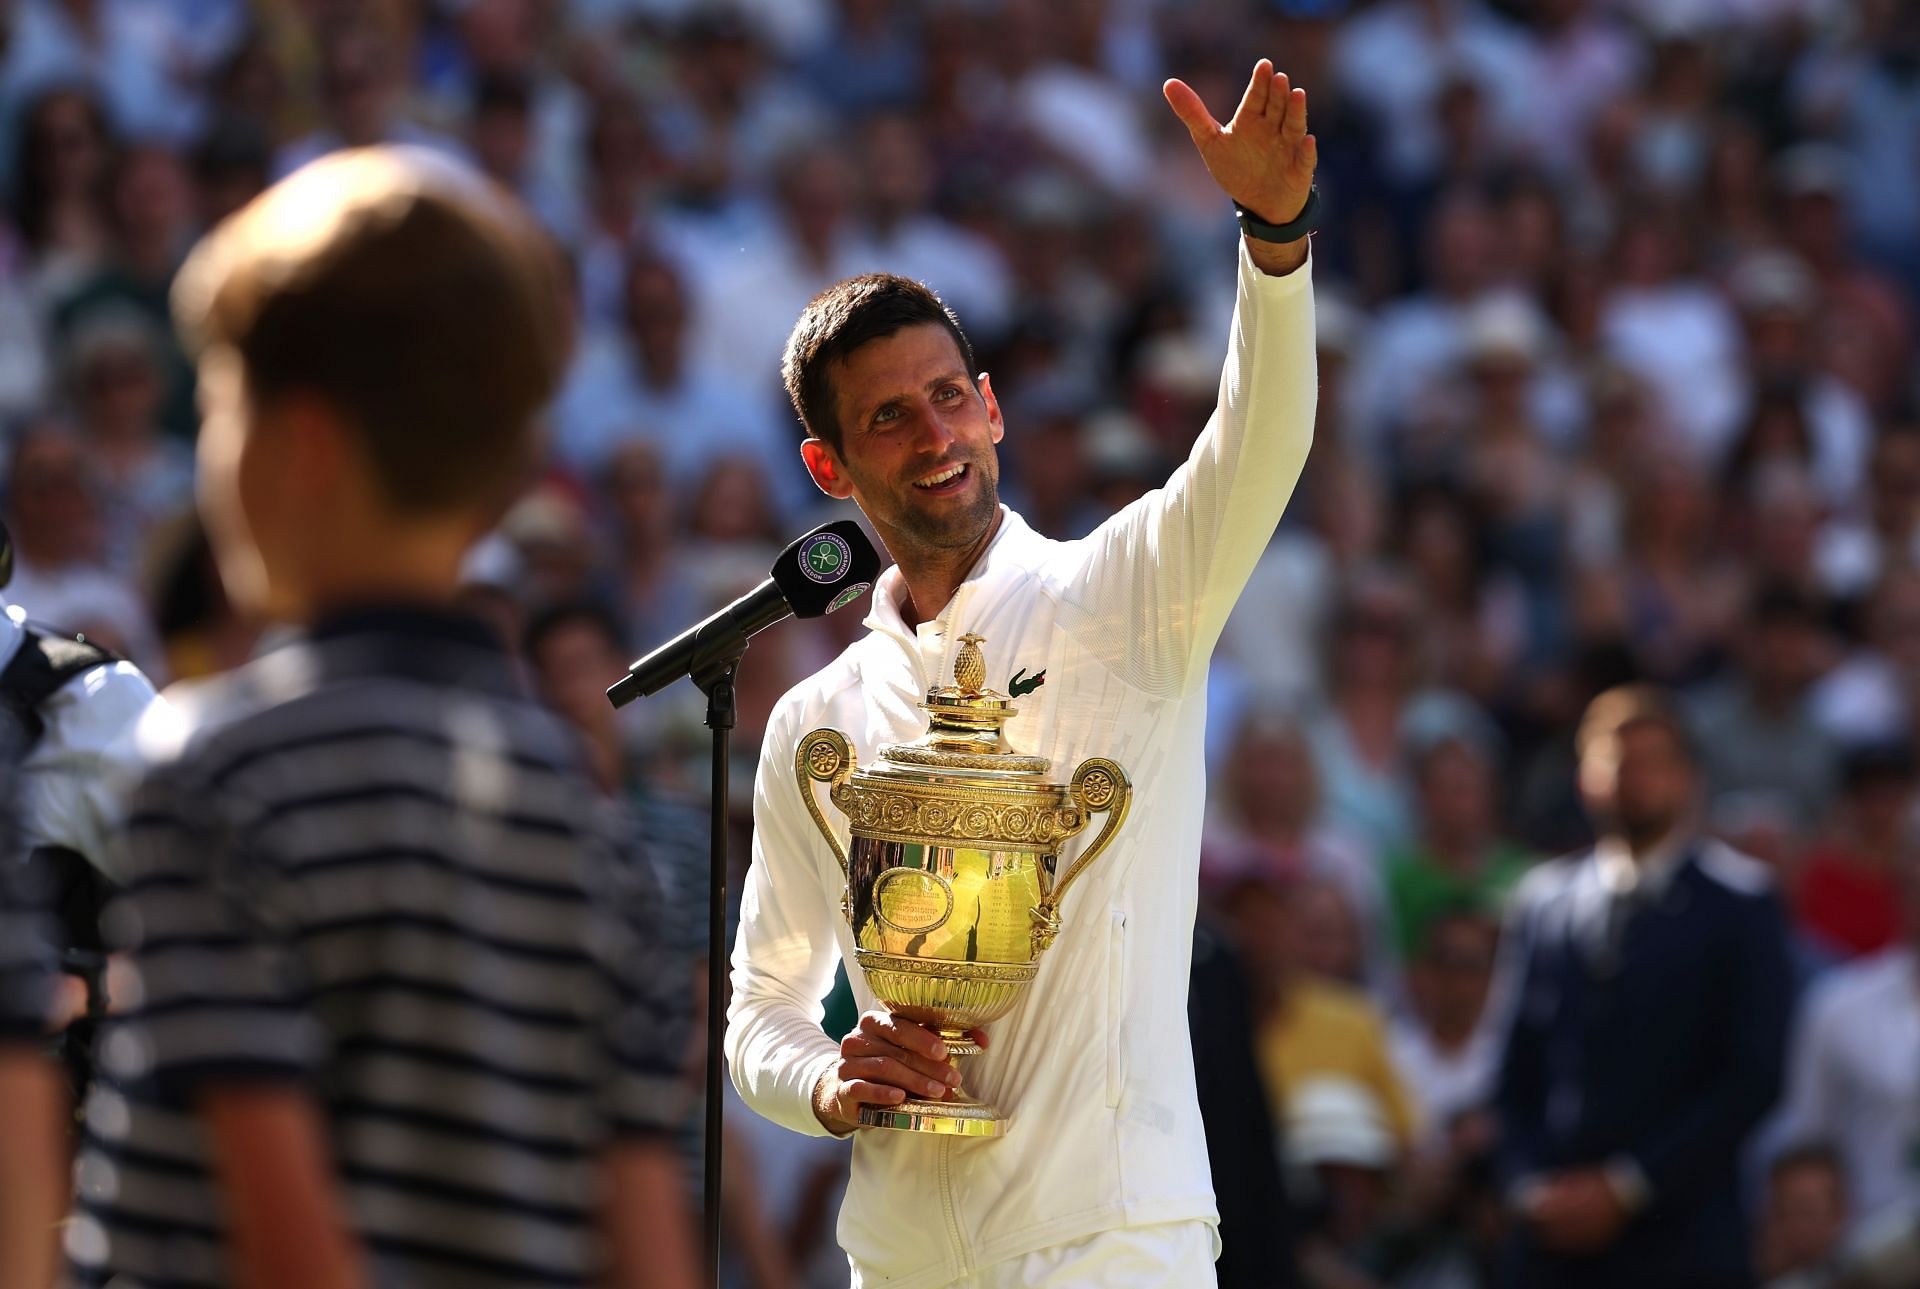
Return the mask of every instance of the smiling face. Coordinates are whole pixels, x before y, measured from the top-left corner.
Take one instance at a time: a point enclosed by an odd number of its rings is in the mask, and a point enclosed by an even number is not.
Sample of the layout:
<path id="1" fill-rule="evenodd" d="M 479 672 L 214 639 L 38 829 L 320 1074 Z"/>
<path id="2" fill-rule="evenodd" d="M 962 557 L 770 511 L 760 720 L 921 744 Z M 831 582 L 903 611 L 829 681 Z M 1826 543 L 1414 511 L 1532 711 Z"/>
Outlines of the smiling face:
<path id="1" fill-rule="evenodd" d="M 986 376 L 971 380 L 959 347 L 945 328 L 929 323 L 909 326 L 867 343 L 832 368 L 833 405 L 841 443 L 836 447 L 818 438 L 807 439 L 801 449 L 816 483 L 832 497 L 854 499 L 871 519 L 897 560 L 909 563 L 917 553 L 953 552 L 981 543 L 991 531 L 998 512 L 996 445 L 1004 434 L 1001 413 Z"/>

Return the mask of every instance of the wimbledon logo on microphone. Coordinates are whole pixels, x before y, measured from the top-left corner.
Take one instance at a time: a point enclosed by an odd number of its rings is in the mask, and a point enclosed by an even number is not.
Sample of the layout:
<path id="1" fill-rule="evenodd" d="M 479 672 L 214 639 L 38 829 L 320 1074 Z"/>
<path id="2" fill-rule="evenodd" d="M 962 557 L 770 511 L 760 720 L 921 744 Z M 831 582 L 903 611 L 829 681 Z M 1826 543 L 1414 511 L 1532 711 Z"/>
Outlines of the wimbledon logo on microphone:
<path id="1" fill-rule="evenodd" d="M 799 563 L 803 574 L 816 583 L 830 584 L 840 579 L 851 562 L 852 552 L 849 543 L 836 533 L 826 532 L 818 535 L 800 552 Z"/>
<path id="2" fill-rule="evenodd" d="M 845 606 L 867 592 L 871 587 L 872 583 L 863 581 L 849 586 L 835 597 L 828 606 L 827 612 L 834 612 Z"/>

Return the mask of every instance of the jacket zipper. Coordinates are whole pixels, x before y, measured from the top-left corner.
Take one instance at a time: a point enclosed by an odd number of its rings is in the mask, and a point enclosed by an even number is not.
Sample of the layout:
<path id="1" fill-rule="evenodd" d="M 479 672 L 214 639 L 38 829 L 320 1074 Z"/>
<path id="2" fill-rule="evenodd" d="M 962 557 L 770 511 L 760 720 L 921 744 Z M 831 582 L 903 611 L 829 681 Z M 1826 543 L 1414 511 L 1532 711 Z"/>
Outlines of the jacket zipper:
<path id="1" fill-rule="evenodd" d="M 951 1157 L 953 1137 L 941 1136 L 938 1141 L 938 1163 L 937 1174 L 941 1198 L 951 1243 L 960 1263 L 959 1274 L 964 1276 L 972 1273 L 974 1266 L 963 1238 L 957 1218 L 952 1186 Z"/>
<path id="2" fill-rule="evenodd" d="M 932 665 L 932 677 L 926 675 L 927 660 L 925 651 L 919 648 L 915 649 L 915 659 L 922 673 L 922 691 L 952 683 L 951 668 L 959 650 L 955 629 L 955 623 L 961 622 L 970 605 L 975 589 L 971 583 L 963 583 L 942 613 L 934 620 L 935 638 L 938 642 Z"/>

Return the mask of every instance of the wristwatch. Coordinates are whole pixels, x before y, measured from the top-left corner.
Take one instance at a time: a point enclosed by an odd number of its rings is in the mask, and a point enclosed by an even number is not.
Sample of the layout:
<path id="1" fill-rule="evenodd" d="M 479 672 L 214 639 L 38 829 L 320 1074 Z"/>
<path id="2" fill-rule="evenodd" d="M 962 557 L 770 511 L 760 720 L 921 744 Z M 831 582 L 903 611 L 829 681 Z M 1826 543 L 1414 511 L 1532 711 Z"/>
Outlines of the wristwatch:
<path id="1" fill-rule="evenodd" d="M 1236 206 L 1236 213 L 1239 225 L 1245 235 L 1258 240 L 1275 243 L 1289 243 L 1307 236 L 1316 227 L 1320 201 L 1317 184 L 1310 188 L 1308 197 L 1299 214 L 1292 220 L 1284 224 L 1271 224 Z"/>

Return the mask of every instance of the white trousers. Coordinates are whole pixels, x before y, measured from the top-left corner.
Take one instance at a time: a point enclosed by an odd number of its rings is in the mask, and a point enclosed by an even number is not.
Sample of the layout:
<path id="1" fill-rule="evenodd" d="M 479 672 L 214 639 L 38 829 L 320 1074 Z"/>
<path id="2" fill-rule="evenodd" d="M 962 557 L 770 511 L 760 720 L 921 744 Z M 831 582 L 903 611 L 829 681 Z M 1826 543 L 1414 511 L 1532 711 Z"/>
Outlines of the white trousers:
<path id="1" fill-rule="evenodd" d="M 950 1284 L 949 1289 L 1211 1289 L 1216 1283 L 1212 1234 L 1204 1222 L 1192 1221 L 1102 1232 L 1068 1244 L 1054 1246 L 988 1266 Z"/>

